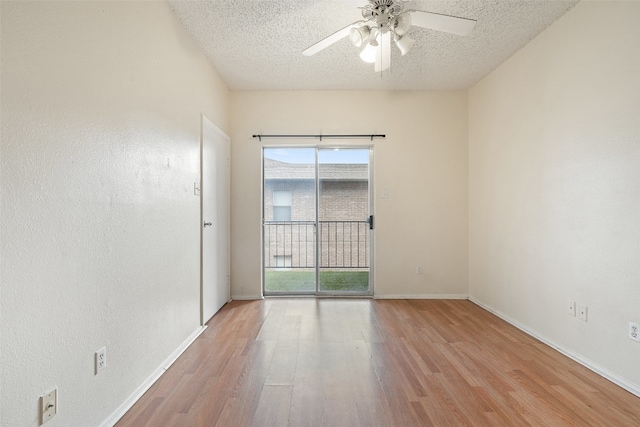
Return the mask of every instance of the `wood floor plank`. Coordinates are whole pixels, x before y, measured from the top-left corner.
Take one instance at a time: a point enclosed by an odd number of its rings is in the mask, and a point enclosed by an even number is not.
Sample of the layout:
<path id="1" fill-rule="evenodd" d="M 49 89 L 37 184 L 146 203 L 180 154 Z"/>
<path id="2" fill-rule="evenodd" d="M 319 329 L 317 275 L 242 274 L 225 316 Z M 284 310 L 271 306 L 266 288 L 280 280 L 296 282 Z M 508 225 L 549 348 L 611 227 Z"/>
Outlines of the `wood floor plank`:
<path id="1" fill-rule="evenodd" d="M 433 426 L 591 426 L 624 427 L 640 425 L 640 399 L 468 301 L 460 300 L 281 299 L 230 302 L 211 319 L 206 330 L 120 420 L 116 427 L 165 426 L 169 427 L 288 426 L 374 427 Z"/>
<path id="2" fill-rule="evenodd" d="M 280 385 L 283 386 L 293 386 L 297 365 L 299 342 L 296 340 L 277 341 L 265 381 L 265 385 L 270 386 Z"/>
<path id="3" fill-rule="evenodd" d="M 289 417 L 291 402 L 293 391 L 293 385 L 265 385 L 261 391 L 259 403 L 254 418 L 252 416 L 251 425 L 257 427 L 270 426 L 285 427 L 289 425 Z"/>

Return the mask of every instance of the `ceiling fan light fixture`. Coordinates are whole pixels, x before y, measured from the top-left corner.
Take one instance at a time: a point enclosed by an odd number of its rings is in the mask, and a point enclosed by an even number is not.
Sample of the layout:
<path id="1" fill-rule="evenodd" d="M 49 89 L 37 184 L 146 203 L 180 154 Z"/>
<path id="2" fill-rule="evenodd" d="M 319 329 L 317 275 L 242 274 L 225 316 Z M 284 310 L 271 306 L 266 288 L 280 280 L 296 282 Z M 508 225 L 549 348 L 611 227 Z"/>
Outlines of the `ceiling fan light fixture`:
<path id="1" fill-rule="evenodd" d="M 396 37 L 394 40 L 401 53 L 402 56 L 409 52 L 409 51 L 413 46 L 415 44 L 415 40 L 410 38 L 406 35 L 401 37 Z"/>
<path id="2" fill-rule="evenodd" d="M 359 56 L 363 61 L 375 64 L 374 70 L 381 73 L 390 68 L 391 58 L 391 51 L 390 47 L 392 34 L 395 43 L 403 56 L 411 50 L 416 41 L 407 35 L 415 26 L 462 36 L 470 34 L 476 26 L 477 20 L 419 10 L 406 10 L 405 7 L 410 0 L 367 0 L 368 4 L 360 8 L 364 19 L 352 23 L 319 41 L 302 52 L 306 56 L 311 56 L 344 38 L 349 37 L 351 42 L 359 51 Z"/>
<path id="3" fill-rule="evenodd" d="M 402 13 L 395 18 L 392 25 L 393 31 L 396 35 L 401 36 L 405 35 L 411 27 L 412 23 L 411 16 L 409 13 Z"/>
<path id="4" fill-rule="evenodd" d="M 352 28 L 349 35 L 351 43 L 356 47 L 361 47 L 365 45 L 369 40 L 371 31 L 369 27 L 365 25 L 360 27 Z"/>
<path id="5" fill-rule="evenodd" d="M 377 44 L 375 45 L 368 43 L 362 50 L 359 55 L 361 59 L 365 62 L 370 63 L 375 63 L 376 59 L 377 49 L 378 48 Z"/>

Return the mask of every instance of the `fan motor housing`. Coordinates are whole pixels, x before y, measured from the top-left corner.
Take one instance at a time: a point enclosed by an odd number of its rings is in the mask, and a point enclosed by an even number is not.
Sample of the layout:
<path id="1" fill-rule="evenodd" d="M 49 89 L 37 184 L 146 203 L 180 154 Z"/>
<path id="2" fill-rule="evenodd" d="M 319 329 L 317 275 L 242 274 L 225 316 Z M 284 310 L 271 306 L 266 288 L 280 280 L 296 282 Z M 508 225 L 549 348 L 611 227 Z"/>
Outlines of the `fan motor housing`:
<path id="1" fill-rule="evenodd" d="M 374 0 L 363 8 L 362 15 L 365 19 L 374 21 L 379 24 L 389 23 L 393 18 L 402 12 L 403 6 L 392 0 Z"/>

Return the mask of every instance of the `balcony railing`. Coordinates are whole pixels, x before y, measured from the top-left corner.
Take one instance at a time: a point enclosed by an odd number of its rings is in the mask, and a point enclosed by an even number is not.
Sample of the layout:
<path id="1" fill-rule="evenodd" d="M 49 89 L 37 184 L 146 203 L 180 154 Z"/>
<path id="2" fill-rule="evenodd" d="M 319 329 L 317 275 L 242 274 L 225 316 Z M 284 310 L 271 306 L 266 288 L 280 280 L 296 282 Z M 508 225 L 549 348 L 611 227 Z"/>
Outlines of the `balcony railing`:
<path id="1" fill-rule="evenodd" d="M 315 228 L 315 221 L 264 221 L 264 246 L 265 268 L 315 268 L 316 235 L 319 239 L 318 248 L 318 267 L 323 268 L 350 269 L 365 269 L 369 267 L 369 224 L 365 221 L 319 221 L 317 234 Z"/>

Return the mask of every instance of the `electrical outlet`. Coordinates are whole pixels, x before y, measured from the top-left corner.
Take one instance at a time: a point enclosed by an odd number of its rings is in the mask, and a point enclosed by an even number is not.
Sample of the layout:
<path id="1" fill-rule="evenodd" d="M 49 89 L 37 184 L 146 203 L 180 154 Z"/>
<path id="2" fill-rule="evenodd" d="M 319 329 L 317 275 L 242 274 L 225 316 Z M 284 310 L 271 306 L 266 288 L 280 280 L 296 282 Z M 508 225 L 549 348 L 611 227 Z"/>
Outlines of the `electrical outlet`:
<path id="1" fill-rule="evenodd" d="M 587 322 L 587 315 L 588 307 L 586 306 L 581 305 L 577 305 L 577 317 L 581 320 Z"/>
<path id="2" fill-rule="evenodd" d="M 567 304 L 567 314 L 570 316 L 575 317 L 576 315 L 576 306 L 574 301 L 569 301 L 568 299 Z"/>
<path id="3" fill-rule="evenodd" d="M 57 388 L 54 388 L 53 390 L 42 396 L 40 400 L 41 402 L 40 411 L 41 421 L 41 425 L 50 420 L 57 412 L 57 408 L 58 404 L 57 399 Z"/>
<path id="4" fill-rule="evenodd" d="M 107 364 L 106 353 L 106 347 L 102 347 L 102 348 L 95 352 L 95 375 L 99 374 L 99 373 L 105 369 Z"/>
<path id="5" fill-rule="evenodd" d="M 629 335 L 629 339 L 633 340 L 634 341 L 640 342 L 640 325 L 636 323 L 632 322 L 629 322 L 629 332 L 628 330 Z"/>
<path id="6" fill-rule="evenodd" d="M 416 274 L 423 274 L 423 267 L 422 265 L 418 265 L 416 268 Z"/>

